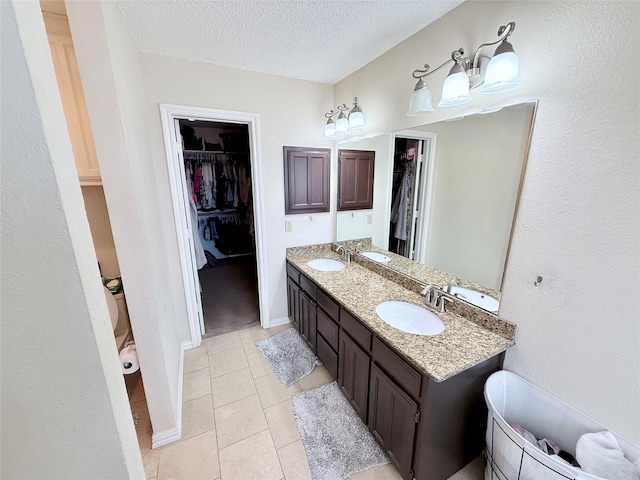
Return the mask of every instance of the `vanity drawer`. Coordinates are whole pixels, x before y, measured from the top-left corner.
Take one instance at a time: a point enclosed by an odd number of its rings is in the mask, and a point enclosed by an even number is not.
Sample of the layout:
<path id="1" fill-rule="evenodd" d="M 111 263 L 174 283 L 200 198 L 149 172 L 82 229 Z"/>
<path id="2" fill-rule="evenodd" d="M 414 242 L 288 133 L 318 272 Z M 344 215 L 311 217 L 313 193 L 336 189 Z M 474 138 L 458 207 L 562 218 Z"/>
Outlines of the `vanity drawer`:
<path id="1" fill-rule="evenodd" d="M 315 301 L 316 299 L 316 288 L 317 288 L 314 282 L 313 282 L 307 278 L 302 274 L 300 274 L 300 285 L 303 290 Z"/>
<path id="2" fill-rule="evenodd" d="M 344 330 L 348 333 L 351 338 L 368 353 L 371 349 L 372 334 L 369 330 L 344 309 L 340 311 L 340 324 Z"/>
<path id="3" fill-rule="evenodd" d="M 287 263 L 286 266 L 287 276 L 291 277 L 295 283 L 300 284 L 300 272 L 294 267 L 291 264 Z"/>
<path id="4" fill-rule="evenodd" d="M 327 369 L 334 379 L 338 379 L 338 355 L 325 340 L 322 335 L 317 335 L 317 355 L 321 362 L 325 365 Z"/>
<path id="5" fill-rule="evenodd" d="M 319 289 L 317 291 L 317 302 L 319 306 L 321 306 L 331 319 L 335 321 L 339 321 L 339 305 L 335 302 L 325 293 Z"/>
<path id="6" fill-rule="evenodd" d="M 338 349 L 338 339 L 339 327 L 322 309 L 318 309 L 317 314 L 317 329 L 322 335 L 333 349 L 337 351 Z M 318 304 L 320 304 L 320 296 L 318 295 Z M 318 290 L 318 294 L 320 295 L 320 290 Z"/>
<path id="7" fill-rule="evenodd" d="M 388 373 L 390 377 L 410 395 L 415 398 L 419 398 L 422 379 L 422 375 L 418 372 L 403 359 L 388 347 L 376 337 L 373 341 L 372 354 L 375 363 Z"/>

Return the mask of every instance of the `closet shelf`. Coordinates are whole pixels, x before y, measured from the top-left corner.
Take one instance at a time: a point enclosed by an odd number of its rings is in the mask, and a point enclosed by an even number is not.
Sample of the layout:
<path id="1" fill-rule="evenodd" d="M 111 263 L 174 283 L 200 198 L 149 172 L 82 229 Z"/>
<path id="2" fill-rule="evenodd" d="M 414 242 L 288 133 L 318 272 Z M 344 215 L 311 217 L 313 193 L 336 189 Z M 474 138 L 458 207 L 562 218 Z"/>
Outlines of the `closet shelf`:
<path id="1" fill-rule="evenodd" d="M 198 210 L 197 212 L 198 216 L 221 216 L 233 214 L 237 213 L 237 209 L 235 208 L 232 208 L 228 209 L 216 210 L 208 211 L 204 211 Z"/>

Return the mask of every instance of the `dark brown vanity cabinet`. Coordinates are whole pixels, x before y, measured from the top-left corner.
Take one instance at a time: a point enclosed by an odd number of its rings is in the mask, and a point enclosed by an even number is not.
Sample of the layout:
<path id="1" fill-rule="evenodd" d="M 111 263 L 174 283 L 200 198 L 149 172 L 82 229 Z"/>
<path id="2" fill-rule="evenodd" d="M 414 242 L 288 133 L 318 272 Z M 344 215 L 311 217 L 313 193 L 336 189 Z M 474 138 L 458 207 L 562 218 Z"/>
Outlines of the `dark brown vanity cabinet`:
<path id="1" fill-rule="evenodd" d="M 419 421 L 420 414 L 416 403 L 374 363 L 371 367 L 368 426 L 372 434 L 377 441 L 404 478 L 412 478 L 413 474 L 411 470 L 415 437 L 416 425 Z"/>
<path id="2" fill-rule="evenodd" d="M 300 315 L 299 304 L 300 288 L 294 281 L 291 277 L 287 277 L 287 291 L 288 313 L 288 317 L 298 332 L 300 328 Z"/>
<path id="3" fill-rule="evenodd" d="M 285 214 L 329 212 L 329 185 L 330 163 L 330 150 L 319 148 L 291 147 L 283 146 L 284 154 L 285 209 Z"/>
<path id="4" fill-rule="evenodd" d="M 373 205 L 373 187 L 375 156 L 375 151 L 347 150 L 339 150 L 339 186 L 338 209 L 343 210 L 371 209 Z"/>
<path id="5" fill-rule="evenodd" d="M 339 361 L 339 367 L 338 384 L 342 392 L 356 412 L 365 423 L 367 423 L 367 419 L 369 396 L 369 385 L 370 359 L 369 355 L 363 350 L 342 330 L 340 334 Z"/>
<path id="6" fill-rule="evenodd" d="M 317 321 L 316 312 L 317 314 L 317 306 L 315 301 L 306 291 L 300 291 L 300 324 L 299 329 L 300 333 L 312 349 L 315 354 L 316 352 L 316 343 Z"/>
<path id="7" fill-rule="evenodd" d="M 314 351 L 334 377 L 343 393 L 405 480 L 440 480 L 448 478 L 478 456 L 484 447 L 484 441 L 487 413 L 482 394 L 484 384 L 489 375 L 502 368 L 503 352 L 442 382 L 436 382 L 418 371 L 415 367 L 292 265 L 287 263 L 290 316 L 295 307 L 297 294 L 300 313 L 300 331 L 311 345 L 310 337 L 315 337 Z"/>

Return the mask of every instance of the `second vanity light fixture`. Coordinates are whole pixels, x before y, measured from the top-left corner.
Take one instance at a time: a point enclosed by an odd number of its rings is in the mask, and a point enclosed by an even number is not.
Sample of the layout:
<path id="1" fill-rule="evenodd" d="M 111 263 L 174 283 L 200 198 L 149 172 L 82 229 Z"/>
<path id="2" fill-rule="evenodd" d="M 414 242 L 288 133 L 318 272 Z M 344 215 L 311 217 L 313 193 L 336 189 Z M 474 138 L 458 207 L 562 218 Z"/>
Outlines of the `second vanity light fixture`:
<path id="1" fill-rule="evenodd" d="M 354 104 L 352 108 L 348 108 L 344 103 L 336 107 L 336 111 L 332 110 L 324 114 L 327 121 L 325 125 L 325 138 L 334 138 L 342 135 L 346 135 L 353 132 L 365 129 L 364 117 L 362 111 L 357 104 L 357 97 L 354 97 Z M 333 116 L 338 115 L 337 119 L 334 123 Z M 344 114 L 348 111 L 347 115 Z"/>
<path id="2" fill-rule="evenodd" d="M 410 99 L 410 105 L 407 115 L 418 115 L 433 110 L 431 93 L 424 79 L 427 76 L 439 70 L 451 62 L 455 62 L 443 84 L 442 97 L 437 106 L 442 107 L 450 107 L 464 104 L 472 101 L 469 90 L 481 86 L 479 94 L 488 94 L 504 92 L 518 87 L 521 83 L 518 76 L 519 62 L 512 45 L 506 40 L 513 32 L 515 28 L 515 22 L 511 22 L 506 25 L 501 26 L 498 31 L 499 38 L 495 42 L 482 44 L 477 48 L 473 59 L 464 56 L 464 49 L 460 48 L 452 52 L 451 58 L 435 69 L 429 72 L 429 64 L 424 64 L 424 70 L 415 70 L 411 75 L 418 80 Z M 494 45 L 502 42 L 497 48 L 492 58 L 482 55 L 481 51 L 483 47 Z"/>

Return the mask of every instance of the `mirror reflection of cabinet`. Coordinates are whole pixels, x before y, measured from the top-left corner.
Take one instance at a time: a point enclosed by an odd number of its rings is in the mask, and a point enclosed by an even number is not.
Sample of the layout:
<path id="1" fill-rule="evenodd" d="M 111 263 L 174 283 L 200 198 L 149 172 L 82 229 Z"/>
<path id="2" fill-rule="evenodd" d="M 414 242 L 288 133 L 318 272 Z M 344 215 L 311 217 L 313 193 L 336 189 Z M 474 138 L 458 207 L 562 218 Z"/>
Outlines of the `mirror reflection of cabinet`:
<path id="1" fill-rule="evenodd" d="M 67 17 L 62 14 L 64 10 L 62 1 L 62 10 L 52 11 L 47 11 L 50 7 L 49 3 L 42 2 L 43 15 L 59 90 L 61 97 L 65 118 L 72 146 L 75 161 L 81 185 L 101 185 L 101 180 L 98 162 L 82 85 Z"/>
<path id="2" fill-rule="evenodd" d="M 329 177 L 330 149 L 284 146 L 284 153 L 285 210 L 285 214 L 329 212 Z"/>
<path id="3" fill-rule="evenodd" d="M 373 208 L 373 187 L 375 156 L 375 151 L 353 150 L 339 150 L 339 186 L 338 211 L 346 210 L 369 209 Z"/>

